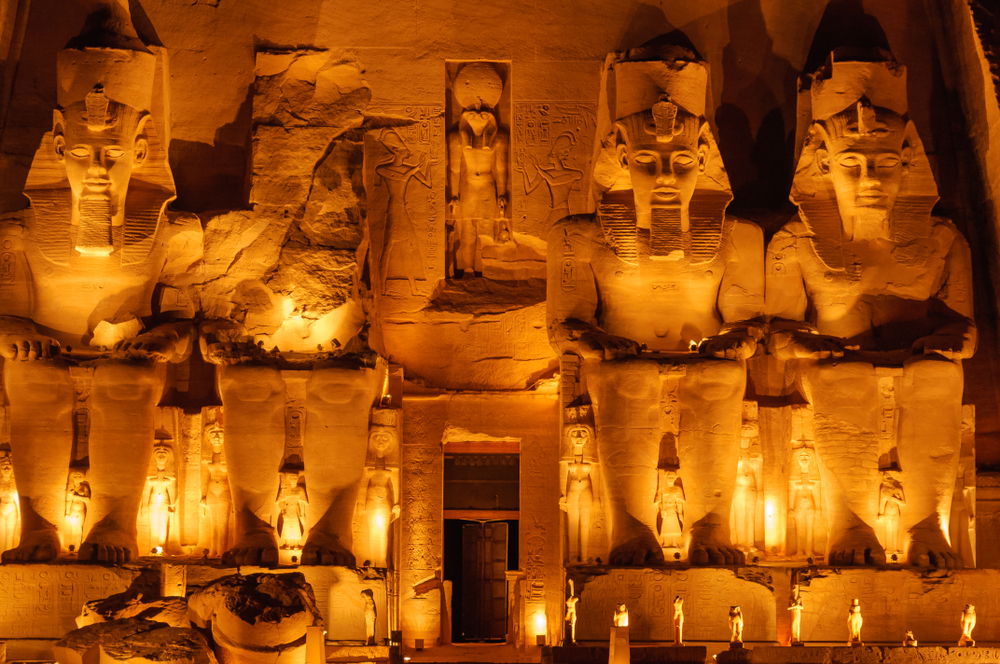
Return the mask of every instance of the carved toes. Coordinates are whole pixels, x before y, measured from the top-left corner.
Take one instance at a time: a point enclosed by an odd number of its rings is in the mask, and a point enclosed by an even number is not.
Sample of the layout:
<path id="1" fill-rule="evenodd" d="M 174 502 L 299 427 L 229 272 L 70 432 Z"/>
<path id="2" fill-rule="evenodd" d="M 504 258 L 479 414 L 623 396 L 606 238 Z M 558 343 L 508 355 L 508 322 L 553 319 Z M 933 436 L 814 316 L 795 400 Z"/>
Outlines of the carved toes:
<path id="1" fill-rule="evenodd" d="M 130 549 L 116 546 L 92 542 L 86 542 L 81 546 L 79 558 L 80 562 L 88 562 L 114 564 L 126 563 L 132 561 L 132 553 Z"/>
<path id="2" fill-rule="evenodd" d="M 311 545 L 307 544 L 303 550 L 302 557 L 302 564 L 307 565 L 320 565 L 354 567 L 356 564 L 356 560 L 353 554 L 342 550 L 332 549 L 316 545 Z"/>

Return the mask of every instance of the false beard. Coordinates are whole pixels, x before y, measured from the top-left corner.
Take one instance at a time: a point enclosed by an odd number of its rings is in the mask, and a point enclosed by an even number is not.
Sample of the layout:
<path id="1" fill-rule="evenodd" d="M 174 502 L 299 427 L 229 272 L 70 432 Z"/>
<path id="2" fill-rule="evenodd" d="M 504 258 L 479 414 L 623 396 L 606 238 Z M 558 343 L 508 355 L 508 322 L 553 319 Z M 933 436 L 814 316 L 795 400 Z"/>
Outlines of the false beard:
<path id="1" fill-rule="evenodd" d="M 656 260 L 681 260 L 690 255 L 691 249 L 690 233 L 683 226 L 682 209 L 680 205 L 663 206 L 653 205 L 650 212 L 650 258 Z"/>
<path id="2" fill-rule="evenodd" d="M 113 250 L 112 224 L 113 212 L 110 197 L 84 197 L 79 200 L 79 223 L 77 234 L 76 250 L 85 255 L 109 255 Z"/>

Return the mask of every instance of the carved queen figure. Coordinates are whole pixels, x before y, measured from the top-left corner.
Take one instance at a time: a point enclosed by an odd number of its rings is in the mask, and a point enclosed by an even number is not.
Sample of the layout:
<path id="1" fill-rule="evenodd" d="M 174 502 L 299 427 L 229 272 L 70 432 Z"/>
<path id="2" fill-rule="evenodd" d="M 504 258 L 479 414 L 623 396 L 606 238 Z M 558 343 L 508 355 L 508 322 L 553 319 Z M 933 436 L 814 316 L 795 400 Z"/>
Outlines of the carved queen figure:
<path id="1" fill-rule="evenodd" d="M 744 555 L 730 544 L 729 521 L 739 455 L 746 360 L 756 349 L 756 327 L 750 322 L 761 314 L 763 302 L 763 240 L 759 227 L 724 214 L 732 195 L 721 158 L 705 116 L 707 69 L 694 53 L 658 38 L 639 48 L 609 56 L 598 129 L 603 148 L 594 172 L 598 214 L 569 216 L 555 226 L 549 239 L 547 301 L 548 337 L 558 353 L 580 356 L 583 392 L 574 398 L 594 404 L 597 448 L 612 525 L 610 564 L 642 565 L 664 561 L 657 533 L 657 481 L 660 471 L 676 471 L 685 491 L 684 548 L 692 565 L 741 563 Z"/>
<path id="2" fill-rule="evenodd" d="M 164 384 L 160 362 L 182 360 L 190 350 L 190 324 L 170 321 L 169 314 L 154 315 L 154 290 L 165 273 L 186 268 L 199 252 L 183 250 L 200 244 L 200 225 L 167 216 L 166 205 L 174 196 L 173 182 L 156 128 L 167 124 L 151 112 L 164 107 L 162 94 L 155 94 L 158 60 L 136 35 L 126 3 L 113 0 L 96 4 L 81 34 L 57 56 L 57 100 L 52 132 L 46 134 L 30 168 L 25 191 L 32 204 L 22 226 L 2 229 L 14 241 L 14 277 L 0 287 L 0 352 L 6 359 L 4 370 L 5 391 L 10 402 L 11 443 L 21 496 L 22 539 L 18 547 L 4 554 L 4 561 L 49 560 L 61 552 L 60 530 L 66 530 L 64 492 L 73 444 L 71 364 L 95 368 L 91 393 L 90 470 L 88 477 L 92 490 L 80 559 L 121 563 L 137 555 L 136 518 L 154 437 L 154 411 Z"/>
<path id="3" fill-rule="evenodd" d="M 901 482 L 906 488 L 906 507 L 899 520 L 900 548 L 907 549 L 910 564 L 952 567 L 962 564 L 945 535 L 959 459 L 963 382 L 962 360 L 974 354 L 977 336 L 973 315 L 969 246 L 950 221 L 930 216 L 938 193 L 923 147 L 907 115 L 906 70 L 885 52 L 845 53 L 836 51 L 816 73 L 808 77 L 800 99 L 811 122 L 790 195 L 800 215 L 775 235 L 767 250 L 767 314 L 771 322 L 770 351 L 781 360 L 796 360 L 803 392 L 812 404 L 817 424 L 815 445 L 830 513 L 828 564 L 880 564 L 887 558 L 875 530 L 879 504 L 879 376 L 894 376 L 898 413 L 893 424 Z"/>

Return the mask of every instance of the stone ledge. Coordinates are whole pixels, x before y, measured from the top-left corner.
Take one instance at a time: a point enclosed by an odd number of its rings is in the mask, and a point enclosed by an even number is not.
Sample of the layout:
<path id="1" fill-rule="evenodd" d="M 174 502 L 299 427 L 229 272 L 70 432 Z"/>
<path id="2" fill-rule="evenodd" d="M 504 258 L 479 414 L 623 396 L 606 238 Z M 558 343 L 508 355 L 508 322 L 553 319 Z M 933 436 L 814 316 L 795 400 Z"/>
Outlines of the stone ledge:
<path id="1" fill-rule="evenodd" d="M 706 661 L 707 651 L 706 646 L 649 646 L 631 645 L 630 650 L 630 662 L 645 662 L 651 664 L 662 662 L 667 663 L 702 664 Z M 606 664 L 609 660 L 609 646 L 564 646 L 552 648 L 552 664 Z"/>
<path id="2" fill-rule="evenodd" d="M 990 662 L 1000 662 L 1000 649 L 993 648 L 939 647 L 869 646 L 859 647 L 765 647 L 750 648 L 749 664 L 920 664 L 924 662 L 947 664 Z M 721 654 L 718 661 L 722 661 Z"/>

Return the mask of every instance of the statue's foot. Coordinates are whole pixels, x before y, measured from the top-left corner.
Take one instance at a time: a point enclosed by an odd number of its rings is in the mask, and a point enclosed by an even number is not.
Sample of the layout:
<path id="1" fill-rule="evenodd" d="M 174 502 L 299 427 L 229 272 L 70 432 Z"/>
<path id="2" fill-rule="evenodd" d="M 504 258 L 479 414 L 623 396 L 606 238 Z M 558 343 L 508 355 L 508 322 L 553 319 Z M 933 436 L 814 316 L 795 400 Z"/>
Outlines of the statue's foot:
<path id="1" fill-rule="evenodd" d="M 222 564 L 229 567 L 245 565 L 250 566 L 266 566 L 277 565 L 279 560 L 278 547 L 274 532 L 270 529 L 249 531 L 243 535 L 234 546 L 222 555 Z"/>
<path id="2" fill-rule="evenodd" d="M 111 526 L 104 526 L 97 524 L 81 545 L 78 560 L 82 562 L 107 563 L 112 564 L 129 562 L 137 557 L 138 547 L 135 538 L 127 535 L 119 528 Z"/>
<path id="3" fill-rule="evenodd" d="M 613 566 L 630 567 L 638 567 L 652 565 L 660 565 L 664 563 L 664 558 L 662 550 L 657 541 L 652 535 L 644 535 L 640 535 L 616 546 L 609 555 L 609 564 Z"/>
<path id="4" fill-rule="evenodd" d="M 689 564 L 696 566 L 704 566 L 741 565 L 745 563 L 745 557 L 743 552 L 731 545 L 729 541 L 720 535 L 718 528 L 709 528 L 702 530 L 693 530 L 689 553 Z"/>
<path id="5" fill-rule="evenodd" d="M 853 528 L 845 529 L 836 536 L 830 548 L 827 564 L 832 566 L 861 565 L 886 565 L 886 555 L 873 530 L 866 525 Z"/>
<path id="6" fill-rule="evenodd" d="M 30 562 L 42 562 L 54 560 L 60 551 L 61 547 L 57 531 L 46 529 L 26 532 L 22 532 L 19 545 L 2 553 L 2 563 Z"/>
<path id="7" fill-rule="evenodd" d="M 961 557 L 955 553 L 946 540 L 941 530 L 936 528 L 930 529 L 922 529 L 914 528 L 911 532 L 913 536 L 910 548 L 909 561 L 911 565 L 927 567 L 931 566 L 944 569 L 959 569 L 964 566 Z"/>
<path id="8" fill-rule="evenodd" d="M 355 557 L 348 548 L 344 547 L 339 537 L 314 530 L 308 536 L 302 555 L 302 565 L 326 565 L 352 567 L 357 566 Z"/>

